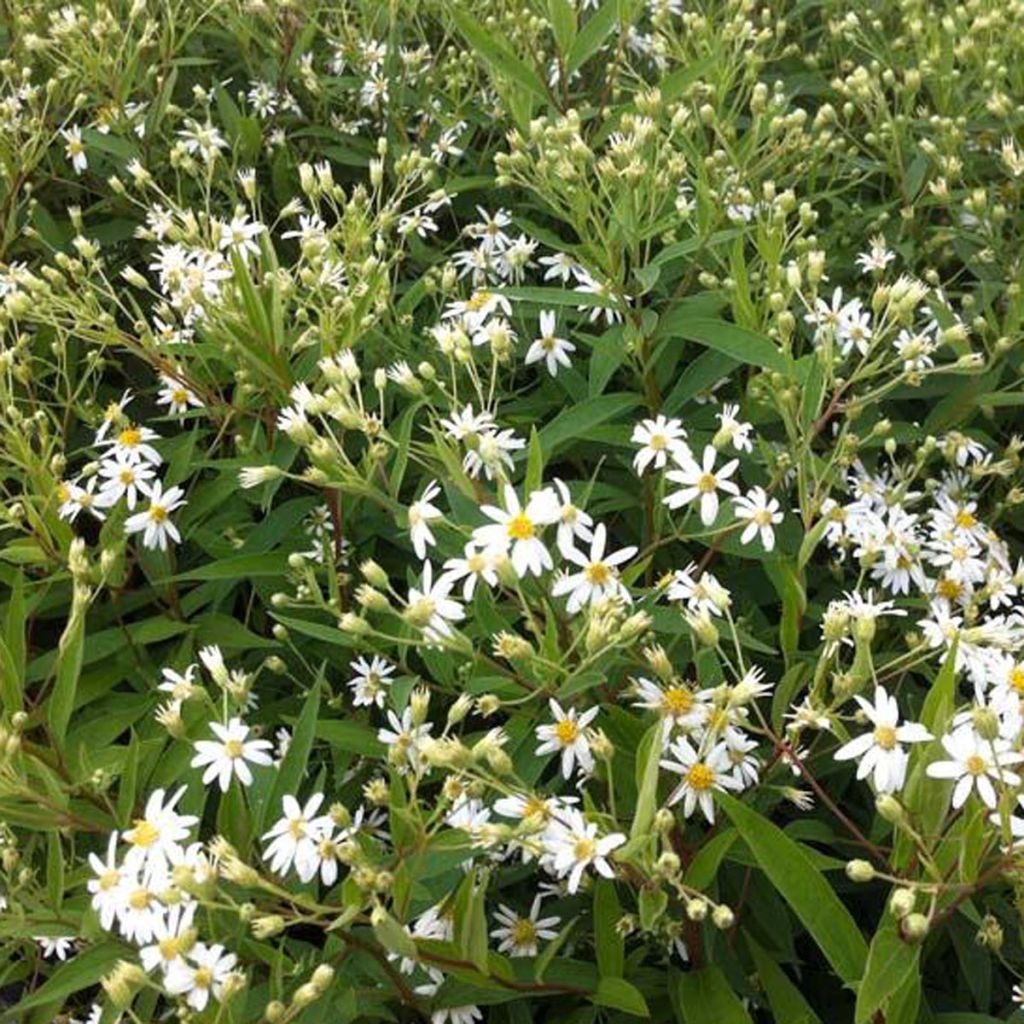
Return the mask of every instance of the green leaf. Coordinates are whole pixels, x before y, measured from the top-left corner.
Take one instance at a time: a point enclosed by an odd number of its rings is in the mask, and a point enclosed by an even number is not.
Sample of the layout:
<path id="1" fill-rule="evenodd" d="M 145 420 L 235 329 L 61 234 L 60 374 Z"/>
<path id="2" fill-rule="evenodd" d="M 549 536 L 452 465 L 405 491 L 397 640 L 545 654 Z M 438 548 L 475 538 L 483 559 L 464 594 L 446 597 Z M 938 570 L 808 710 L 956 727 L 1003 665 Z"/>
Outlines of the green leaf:
<path id="1" fill-rule="evenodd" d="M 643 771 L 638 781 L 638 798 L 630 833 L 630 840 L 642 838 L 649 830 L 653 821 L 657 807 L 657 789 L 662 748 L 661 743 L 662 724 L 658 722 L 651 726 L 640 742 L 637 752 L 637 765 L 643 764 Z"/>
<path id="2" fill-rule="evenodd" d="M 908 944 L 900 938 L 895 921 L 887 914 L 871 942 L 864 976 L 858 988 L 855 1015 L 855 1024 L 870 1024 L 878 1010 L 885 1010 L 888 1001 L 904 984 L 908 976 L 917 970 L 921 946 Z"/>
<path id="3" fill-rule="evenodd" d="M 564 55 L 570 51 L 576 36 L 577 28 L 577 20 L 576 11 L 570 0 L 548 0 L 548 13 L 554 36 L 560 52 Z"/>
<path id="4" fill-rule="evenodd" d="M 649 1010 L 642 994 L 634 985 L 619 977 L 601 977 L 598 983 L 597 989 L 591 998 L 595 1004 L 619 1010 L 634 1016 L 645 1017 L 650 1017 Z"/>
<path id="5" fill-rule="evenodd" d="M 467 11 L 456 8 L 451 11 L 456 26 L 478 55 L 493 71 L 519 85 L 541 102 L 547 102 L 548 94 L 543 82 L 535 71 L 513 52 L 506 40 L 496 35 L 493 29 L 485 29 L 479 20 Z"/>
<path id="6" fill-rule="evenodd" d="M 693 317 L 687 309 L 669 312 L 662 318 L 658 328 L 658 334 L 680 337 L 700 343 L 737 361 L 786 374 L 790 373 L 790 367 L 786 358 L 773 341 L 757 332 L 723 320 Z"/>
<path id="7" fill-rule="evenodd" d="M 307 696 L 286 753 L 276 773 L 273 785 L 258 815 L 260 826 L 258 831 L 263 832 L 269 815 L 276 814 L 284 796 L 296 794 L 304 777 L 317 728 L 317 715 L 319 708 L 323 668 L 321 670 Z"/>
<path id="8" fill-rule="evenodd" d="M 747 943 L 752 953 L 760 982 L 768 1000 L 774 1019 L 781 1024 L 791 1022 L 803 1024 L 820 1024 L 820 1019 L 808 1003 L 799 989 L 790 979 L 775 960 L 747 933 Z"/>
<path id="9" fill-rule="evenodd" d="M 177 575 L 172 579 L 180 581 L 239 580 L 245 578 L 271 577 L 284 575 L 288 567 L 288 552 L 265 552 L 254 554 L 246 554 L 217 560 Z"/>
<path id="10" fill-rule="evenodd" d="M 640 402 L 639 396 L 629 393 L 614 393 L 590 398 L 564 410 L 540 430 L 539 435 L 545 457 L 550 462 L 553 452 L 570 442 L 586 438 L 588 433 L 601 424 L 635 408 Z"/>
<path id="11" fill-rule="evenodd" d="M 373 918 L 373 931 L 378 941 L 387 949 L 409 959 L 417 959 L 419 954 L 415 943 L 407 931 L 381 907 L 375 911 Z"/>
<path id="12" fill-rule="evenodd" d="M 530 438 L 528 449 L 528 456 L 524 490 L 527 495 L 541 487 L 543 479 L 544 457 L 539 435 L 535 425 L 531 425 Z"/>
<path id="13" fill-rule="evenodd" d="M 717 800 L 745 841 L 765 873 L 815 940 L 838 975 L 848 985 L 862 978 L 868 947 L 854 919 L 805 851 L 779 828 L 735 798 L 723 793 L 717 795 Z"/>
<path id="14" fill-rule="evenodd" d="M 385 750 L 384 745 L 377 739 L 376 732 L 368 726 L 355 720 L 323 720 L 316 723 L 316 736 L 341 750 L 362 756 L 375 757 L 383 756 Z"/>
<path id="15" fill-rule="evenodd" d="M 618 0 L 606 0 L 599 9 L 590 16 L 579 31 L 566 59 L 566 73 L 571 75 L 597 52 L 606 38 L 616 26 L 618 10 Z"/>
<path id="16" fill-rule="evenodd" d="M 59 966 L 46 981 L 5 1012 L 12 1019 L 24 1019 L 22 1015 L 32 1008 L 53 1003 L 63 1003 L 69 995 L 94 985 L 121 959 L 126 957 L 127 949 L 119 943 L 106 942 L 85 950 Z"/>
<path id="17" fill-rule="evenodd" d="M 593 909 L 596 951 L 599 974 L 603 977 L 622 977 L 625 961 L 624 940 L 617 927 L 622 911 L 613 882 L 607 879 L 599 879 L 594 886 L 594 898 Z"/>
<path id="18" fill-rule="evenodd" d="M 710 966 L 705 968 L 676 975 L 678 998 L 683 1024 L 751 1024 L 751 1019 L 739 998 L 733 991 L 724 975 L 718 967 Z"/>
<path id="19" fill-rule="evenodd" d="M 74 610 L 60 639 L 58 648 L 55 685 L 48 702 L 47 712 L 50 730 L 57 745 L 62 746 L 72 713 L 83 661 L 85 637 L 85 608 Z"/>

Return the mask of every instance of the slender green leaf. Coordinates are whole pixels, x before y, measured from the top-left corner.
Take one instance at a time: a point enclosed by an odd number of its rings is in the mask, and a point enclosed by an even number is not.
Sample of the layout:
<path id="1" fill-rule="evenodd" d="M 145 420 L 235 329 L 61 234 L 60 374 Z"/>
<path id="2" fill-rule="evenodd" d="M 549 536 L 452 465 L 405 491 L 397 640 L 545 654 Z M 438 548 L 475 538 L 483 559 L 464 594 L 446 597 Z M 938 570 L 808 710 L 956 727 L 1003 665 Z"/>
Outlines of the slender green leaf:
<path id="1" fill-rule="evenodd" d="M 749 847 L 762 869 L 815 940 L 839 977 L 849 985 L 863 977 L 868 948 L 856 922 L 804 850 L 775 825 L 738 800 L 726 794 L 717 794 L 718 801 Z"/>

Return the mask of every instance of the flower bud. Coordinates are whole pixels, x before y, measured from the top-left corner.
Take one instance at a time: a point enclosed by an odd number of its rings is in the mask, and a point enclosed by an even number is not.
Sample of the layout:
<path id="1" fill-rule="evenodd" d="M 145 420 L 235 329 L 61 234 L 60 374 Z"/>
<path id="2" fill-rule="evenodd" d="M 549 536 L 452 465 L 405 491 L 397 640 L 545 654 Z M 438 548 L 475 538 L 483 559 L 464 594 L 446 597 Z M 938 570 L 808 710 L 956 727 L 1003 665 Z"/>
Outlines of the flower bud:
<path id="1" fill-rule="evenodd" d="M 866 860 L 858 859 L 850 860 L 846 865 L 846 874 L 853 882 L 864 883 L 869 882 L 874 879 L 876 873 L 872 864 Z"/>
<path id="2" fill-rule="evenodd" d="M 723 904 L 719 904 L 712 912 L 712 922 L 719 930 L 725 930 L 732 927 L 735 920 L 735 916 L 732 910 L 727 906 Z"/>
<path id="3" fill-rule="evenodd" d="M 889 911 L 898 919 L 903 919 L 913 912 L 916 902 L 916 894 L 912 889 L 902 887 L 894 889 L 889 900 Z"/>

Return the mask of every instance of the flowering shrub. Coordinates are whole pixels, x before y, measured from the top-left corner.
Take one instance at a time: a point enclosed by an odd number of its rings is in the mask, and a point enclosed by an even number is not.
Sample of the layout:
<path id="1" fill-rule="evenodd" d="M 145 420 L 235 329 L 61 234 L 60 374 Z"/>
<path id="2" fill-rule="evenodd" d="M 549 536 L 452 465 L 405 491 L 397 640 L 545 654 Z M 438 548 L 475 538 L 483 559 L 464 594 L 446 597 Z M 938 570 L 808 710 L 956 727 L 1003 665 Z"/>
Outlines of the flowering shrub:
<path id="1" fill-rule="evenodd" d="M 0 1003 L 6 1020 L 267 1022 L 403 1020 L 443 1024 L 673 1020 L 686 1024 L 979 1024 L 1023 1016 L 1024 596 L 1021 388 L 1024 7 L 1019 0 L 758 6 L 745 0 L 413 0 L 391 4 L 261 0 L 22 2 L 0 6 L 0 446 L 3 450 L 0 555 Z"/>

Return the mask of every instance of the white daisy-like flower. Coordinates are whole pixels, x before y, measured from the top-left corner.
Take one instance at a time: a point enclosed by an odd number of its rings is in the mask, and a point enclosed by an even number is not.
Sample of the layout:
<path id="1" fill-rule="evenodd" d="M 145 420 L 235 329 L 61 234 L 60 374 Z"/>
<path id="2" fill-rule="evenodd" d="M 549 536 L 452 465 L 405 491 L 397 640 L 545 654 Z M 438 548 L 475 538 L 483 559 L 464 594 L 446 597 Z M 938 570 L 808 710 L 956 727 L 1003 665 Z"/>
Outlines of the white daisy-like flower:
<path id="1" fill-rule="evenodd" d="M 382 657 L 375 654 L 369 662 L 362 656 L 352 661 L 349 669 L 355 673 L 347 684 L 354 694 L 353 702 L 355 706 L 368 706 L 375 705 L 382 709 L 392 682 L 391 677 L 395 671 L 395 666 Z"/>
<path id="2" fill-rule="evenodd" d="M 216 778 L 222 792 L 226 792 L 233 775 L 245 786 L 251 785 L 253 778 L 248 762 L 264 766 L 272 764 L 272 742 L 262 739 L 247 739 L 251 728 L 235 716 L 225 725 L 215 722 L 210 722 L 210 729 L 218 739 L 197 741 L 194 745 L 196 753 L 191 762 L 191 767 L 206 767 L 202 780 L 205 785 Z"/>
<path id="3" fill-rule="evenodd" d="M 326 819 L 315 816 L 325 796 L 321 793 L 315 793 L 301 806 L 293 795 L 285 795 L 282 800 L 283 815 L 262 838 L 269 842 L 263 854 L 273 872 L 283 876 L 293 865 L 301 881 L 308 882 L 316 873 L 319 866 L 318 845 L 325 833 Z"/>
<path id="4" fill-rule="evenodd" d="M 916 723 L 899 724 L 899 707 L 895 697 L 887 693 L 883 687 L 876 686 L 873 704 L 856 694 L 854 698 L 874 729 L 851 740 L 838 749 L 834 756 L 837 761 L 858 760 L 857 779 L 863 779 L 871 775 L 877 793 L 897 793 L 904 785 L 908 756 L 901 744 L 926 742 L 933 737 L 924 726 Z"/>
<path id="5" fill-rule="evenodd" d="M 634 457 L 633 463 L 635 471 L 641 476 L 651 464 L 657 470 L 664 469 L 669 459 L 689 455 L 691 451 L 686 443 L 687 433 L 678 419 L 670 419 L 660 414 L 654 419 L 646 419 L 634 427 L 630 440 L 641 447 Z"/>
<path id="6" fill-rule="evenodd" d="M 536 727 L 536 738 L 542 742 L 535 752 L 538 756 L 555 752 L 560 753 L 562 774 L 565 779 L 570 778 L 577 760 L 584 774 L 588 774 L 593 770 L 594 760 L 585 730 L 598 714 L 599 708 L 591 708 L 578 715 L 575 708 L 570 708 L 567 713 L 553 697 L 548 703 L 555 722 Z"/>
<path id="7" fill-rule="evenodd" d="M 450 623 L 461 621 L 465 616 L 463 605 L 449 596 L 453 583 L 452 577 L 443 574 L 434 581 L 432 562 L 423 562 L 423 568 L 420 586 L 408 588 L 407 613 L 410 620 L 420 626 L 426 639 L 432 644 L 440 645 L 445 638 L 451 637 L 453 632 Z"/>
<path id="8" fill-rule="evenodd" d="M 168 870 L 172 851 L 176 850 L 180 844 L 188 839 L 190 828 L 199 822 L 197 816 L 177 814 L 176 808 L 188 788 L 182 785 L 174 794 L 165 800 L 165 790 L 161 788 L 156 790 L 149 796 L 141 818 L 134 821 L 132 828 L 124 832 L 123 839 L 131 846 L 125 857 L 125 866 L 131 870 L 144 870 L 155 873 Z"/>
<path id="9" fill-rule="evenodd" d="M 770 496 L 761 486 L 754 486 L 747 494 L 734 497 L 732 501 L 736 517 L 746 523 L 740 538 L 742 544 L 748 544 L 759 533 L 762 544 L 766 551 L 773 551 L 775 539 L 774 527 L 782 521 L 783 517 L 778 500 Z"/>
<path id="10" fill-rule="evenodd" d="M 440 488 L 435 480 L 431 480 L 425 488 L 420 498 L 408 507 L 408 517 L 410 536 L 415 552 L 421 560 L 426 558 L 428 546 L 436 545 L 436 540 L 429 524 L 433 521 L 442 518 L 443 514 L 432 502 L 440 493 Z"/>
<path id="11" fill-rule="evenodd" d="M 473 538 L 482 548 L 502 555 L 509 553 L 513 567 L 520 578 L 531 573 L 539 577 L 544 570 L 553 568 L 552 558 L 540 536 L 545 526 L 558 522 L 560 515 L 560 505 L 557 495 L 550 487 L 531 492 L 525 506 L 521 505 L 515 489 L 507 484 L 504 490 L 505 509 L 490 505 L 481 506 L 481 510 L 493 523 L 474 529 Z"/>
<path id="12" fill-rule="evenodd" d="M 928 777 L 956 781 L 952 796 L 952 806 L 954 810 L 963 806 L 972 791 L 976 790 L 984 804 L 994 810 L 998 801 L 993 781 L 1005 786 L 1015 787 L 1021 783 L 1020 775 L 1008 768 L 1024 761 L 1024 753 L 1011 750 L 1008 742 L 1001 739 L 988 740 L 982 738 L 969 726 L 960 728 L 942 737 L 942 744 L 951 759 L 930 763 L 926 769 Z"/>
<path id="13" fill-rule="evenodd" d="M 576 346 L 564 338 L 555 337 L 556 317 L 554 311 L 546 310 L 540 312 L 540 336 L 533 341 L 525 356 L 525 363 L 529 365 L 544 360 L 549 374 L 553 377 L 557 375 L 559 366 L 567 368 L 571 366 L 570 353 L 575 351 Z"/>
<path id="14" fill-rule="evenodd" d="M 584 872 L 590 867 L 605 878 L 614 878 L 614 870 L 608 859 L 611 853 L 626 842 L 626 836 L 618 832 L 602 836 L 596 823 L 587 821 L 579 811 L 570 808 L 563 811 L 558 819 L 553 820 L 544 837 L 545 852 L 543 861 L 557 877 L 568 878 L 567 889 L 571 895 L 579 889 Z"/>
<path id="15" fill-rule="evenodd" d="M 542 899 L 542 895 L 537 895 L 534 899 L 528 914 L 520 915 L 504 904 L 500 904 L 494 919 L 498 927 L 491 931 L 491 937 L 499 940 L 498 951 L 514 957 L 532 957 L 537 955 L 540 940 L 549 941 L 558 937 L 557 929 L 561 920 L 559 916 L 539 917 Z"/>
<path id="16" fill-rule="evenodd" d="M 666 478 L 672 482 L 680 484 L 680 489 L 672 492 L 662 500 L 670 509 L 677 509 L 699 499 L 701 522 L 708 527 L 716 521 L 719 509 L 718 490 L 733 495 L 739 494 L 739 487 L 730 479 L 738 465 L 738 460 L 734 459 L 715 470 L 716 449 L 708 444 L 703 451 L 702 464 L 698 464 L 692 457 L 687 454 L 675 458 L 680 468 L 667 471 Z"/>
<path id="17" fill-rule="evenodd" d="M 170 518 L 171 513 L 186 504 L 183 491 L 180 487 L 174 486 L 164 491 L 161 481 L 157 480 L 153 484 L 148 497 L 148 508 L 129 517 L 125 523 L 125 534 L 130 535 L 141 532 L 143 536 L 143 544 L 145 548 L 167 550 L 169 540 L 178 543 L 181 539 L 180 533 Z"/>
<path id="18" fill-rule="evenodd" d="M 202 942 L 196 942 L 185 957 L 172 962 L 165 977 L 164 983 L 168 992 L 174 995 L 184 995 L 189 1006 L 198 1013 L 205 1009 L 211 997 L 220 1001 L 227 978 L 236 965 L 238 959 L 234 954 L 226 952 L 220 943 L 209 946 Z"/>
<path id="19" fill-rule="evenodd" d="M 737 789 L 738 785 L 731 772 L 732 767 L 727 748 L 722 742 L 703 754 L 697 751 L 686 737 L 682 736 L 676 739 L 669 749 L 670 756 L 660 762 L 661 766 L 683 776 L 682 780 L 668 797 L 668 805 L 672 806 L 682 799 L 684 817 L 690 817 L 698 806 L 709 823 L 714 823 L 714 803 L 713 794 L 715 790 Z"/>
<path id="20" fill-rule="evenodd" d="M 432 730 L 432 723 L 426 722 L 418 724 L 414 723 L 412 707 L 406 707 L 400 718 L 394 710 L 388 710 L 387 717 L 389 728 L 378 729 L 377 739 L 382 743 L 397 750 L 405 759 L 413 770 L 418 770 L 421 762 L 421 749 L 424 742 L 429 736 Z"/>
<path id="21" fill-rule="evenodd" d="M 633 557 L 638 549 L 634 546 L 629 546 L 607 555 L 605 551 L 607 537 L 604 523 L 596 527 L 588 556 L 571 547 L 563 552 L 564 557 L 579 567 L 580 571 L 558 578 L 552 587 L 552 595 L 557 597 L 568 594 L 567 611 L 574 615 L 584 606 L 613 596 L 628 603 L 632 600 L 628 591 L 619 578 L 617 567 Z"/>

